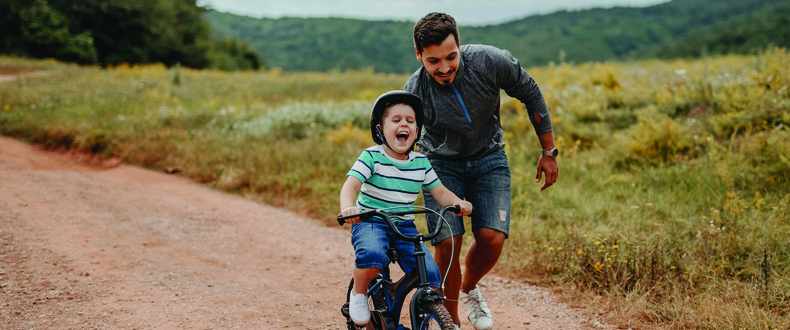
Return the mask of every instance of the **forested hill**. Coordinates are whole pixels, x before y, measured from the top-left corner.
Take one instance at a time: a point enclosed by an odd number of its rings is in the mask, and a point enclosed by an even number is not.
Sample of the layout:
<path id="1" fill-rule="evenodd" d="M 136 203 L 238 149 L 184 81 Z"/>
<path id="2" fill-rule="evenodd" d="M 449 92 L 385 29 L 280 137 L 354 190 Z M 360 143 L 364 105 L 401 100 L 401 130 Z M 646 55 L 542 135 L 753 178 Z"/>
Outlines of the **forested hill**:
<path id="1" fill-rule="evenodd" d="M 570 12 L 564 11 L 546 15 L 532 16 L 502 24 L 478 27 L 466 26 L 460 21 L 461 43 L 482 43 L 494 45 L 512 52 L 524 67 L 544 65 L 551 61 L 577 63 L 592 61 L 608 61 L 650 57 L 695 56 L 706 53 L 747 52 L 761 51 L 770 46 L 790 47 L 790 30 L 785 13 L 790 6 L 790 0 L 674 0 L 667 3 L 641 8 L 624 8 L 596 9 Z M 320 71 L 358 69 L 372 67 L 376 72 L 399 73 L 410 73 L 420 67 L 414 56 L 412 33 L 414 22 L 379 21 L 333 18 L 300 18 L 260 19 L 208 10 L 204 15 L 211 23 L 214 33 L 219 36 L 232 36 L 246 41 L 266 59 L 268 66 L 282 68 L 288 71 Z"/>
<path id="2" fill-rule="evenodd" d="M 61 61 L 92 65 L 110 66 L 122 64 L 161 63 L 170 66 L 178 64 L 193 68 L 208 68 L 224 70 L 256 70 L 263 65 L 263 59 L 245 43 L 231 38 L 215 38 L 211 33 L 208 22 L 202 17 L 205 9 L 194 0 L 0 0 L 0 54 L 37 58 L 53 58 Z"/>

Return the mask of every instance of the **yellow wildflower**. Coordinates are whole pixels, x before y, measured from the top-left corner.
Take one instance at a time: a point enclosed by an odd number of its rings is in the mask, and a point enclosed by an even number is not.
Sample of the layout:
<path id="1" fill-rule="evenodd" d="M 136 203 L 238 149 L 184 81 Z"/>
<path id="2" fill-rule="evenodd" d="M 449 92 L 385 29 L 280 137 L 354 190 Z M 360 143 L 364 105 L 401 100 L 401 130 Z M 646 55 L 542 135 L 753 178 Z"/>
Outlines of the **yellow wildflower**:
<path id="1" fill-rule="evenodd" d="M 757 191 L 754 198 L 755 202 L 755 208 L 759 210 L 764 206 L 764 200 L 759 191 Z"/>

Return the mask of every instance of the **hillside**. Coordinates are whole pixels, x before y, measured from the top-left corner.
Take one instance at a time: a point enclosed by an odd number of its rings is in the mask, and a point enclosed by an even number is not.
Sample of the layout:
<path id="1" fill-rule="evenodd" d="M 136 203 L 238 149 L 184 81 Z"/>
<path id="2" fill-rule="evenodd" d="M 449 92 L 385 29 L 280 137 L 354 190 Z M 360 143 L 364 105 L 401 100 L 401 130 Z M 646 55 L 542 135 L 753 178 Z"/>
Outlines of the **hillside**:
<path id="1" fill-rule="evenodd" d="M 790 47 L 790 3 L 782 3 L 773 6 L 769 6 L 749 14 L 738 16 L 728 20 L 718 22 L 702 28 L 694 30 L 670 42 L 662 44 L 644 52 L 643 57 L 653 57 L 665 59 L 683 57 L 698 57 L 707 55 L 760 53 L 767 46 Z"/>
<path id="2" fill-rule="evenodd" d="M 676 0 L 663 4 L 641 8 L 625 8 L 595 9 L 571 12 L 563 11 L 546 15 L 532 16 L 502 24 L 479 27 L 464 26 L 460 21 L 461 43 L 482 43 L 491 44 L 511 51 L 525 67 L 544 65 L 551 61 L 577 63 L 593 61 L 612 61 L 655 56 L 661 47 L 678 47 L 670 45 L 693 43 L 697 39 L 726 31 L 743 31 L 741 37 L 755 41 L 743 44 L 750 49 L 763 49 L 769 45 L 788 46 L 779 36 L 790 31 L 790 26 L 782 23 L 781 15 L 768 15 L 778 12 L 777 8 L 790 4 L 788 0 Z M 378 21 L 332 18 L 300 18 L 260 19 L 211 11 L 204 15 L 211 23 L 213 32 L 219 36 L 232 36 L 249 42 L 253 48 L 262 54 L 270 67 L 279 67 L 289 71 L 321 71 L 359 69 L 373 67 L 377 72 L 394 73 L 409 73 L 420 67 L 414 57 L 411 35 L 414 22 Z M 708 49 L 719 49 L 718 42 L 726 42 L 725 38 L 709 38 Z M 756 21 L 772 29 L 750 28 Z M 729 30 L 720 30 L 724 25 Z"/>

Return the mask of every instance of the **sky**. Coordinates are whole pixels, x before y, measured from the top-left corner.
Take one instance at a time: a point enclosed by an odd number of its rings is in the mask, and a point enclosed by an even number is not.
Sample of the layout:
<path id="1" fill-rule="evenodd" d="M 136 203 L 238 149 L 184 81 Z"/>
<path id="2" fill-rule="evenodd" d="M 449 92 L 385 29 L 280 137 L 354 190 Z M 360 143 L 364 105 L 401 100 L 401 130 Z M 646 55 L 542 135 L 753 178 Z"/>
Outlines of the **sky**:
<path id="1" fill-rule="evenodd" d="M 449 14 L 455 18 L 457 23 L 462 26 L 477 26 L 501 23 L 533 15 L 546 14 L 561 10 L 573 11 L 594 8 L 607 8 L 616 6 L 627 7 L 643 7 L 668 2 L 668 0 L 491 0 L 347 0 L 198 0 L 198 4 L 223 12 L 260 18 L 303 17 L 338 17 L 371 20 L 390 20 L 415 22 L 428 13 L 436 11 Z"/>

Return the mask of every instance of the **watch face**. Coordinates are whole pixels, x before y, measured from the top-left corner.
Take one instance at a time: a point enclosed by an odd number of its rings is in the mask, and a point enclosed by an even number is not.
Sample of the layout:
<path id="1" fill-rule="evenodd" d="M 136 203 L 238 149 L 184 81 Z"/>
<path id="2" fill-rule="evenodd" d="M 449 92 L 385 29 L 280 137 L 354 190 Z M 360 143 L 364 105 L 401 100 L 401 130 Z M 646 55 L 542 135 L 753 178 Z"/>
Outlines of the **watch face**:
<path id="1" fill-rule="evenodd" d="M 552 158 L 556 158 L 558 155 L 558 149 L 556 148 L 554 148 L 551 150 L 552 154 Z"/>

